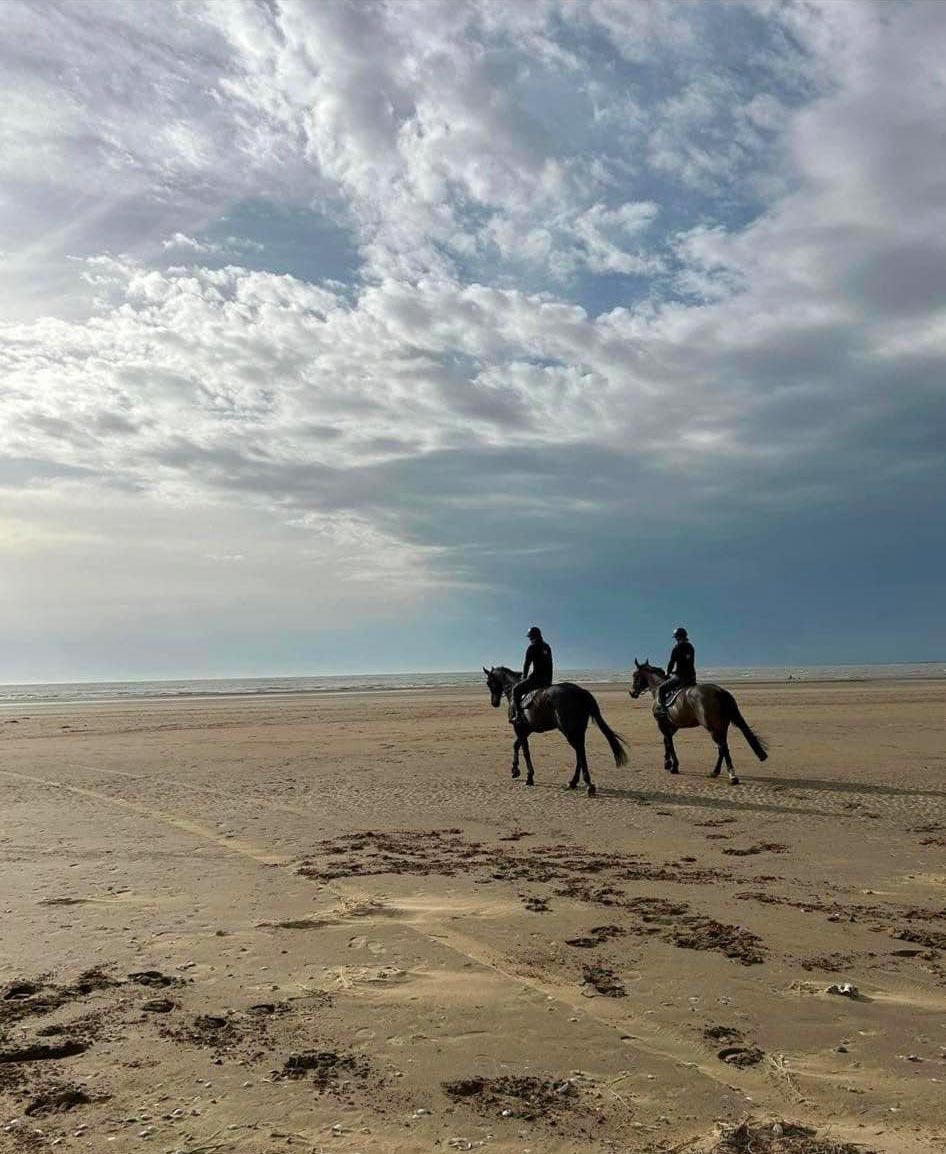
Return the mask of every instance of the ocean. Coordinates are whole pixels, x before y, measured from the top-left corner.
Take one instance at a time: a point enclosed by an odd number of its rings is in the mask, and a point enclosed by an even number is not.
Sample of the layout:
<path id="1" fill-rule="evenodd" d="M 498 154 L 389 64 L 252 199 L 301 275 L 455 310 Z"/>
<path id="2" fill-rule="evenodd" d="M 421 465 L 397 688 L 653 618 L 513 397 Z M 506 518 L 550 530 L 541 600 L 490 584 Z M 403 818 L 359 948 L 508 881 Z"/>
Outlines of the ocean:
<path id="1" fill-rule="evenodd" d="M 12 707 L 132 701 L 142 699 L 171 699 L 233 697 L 277 697 L 297 695 L 463 688 L 483 685 L 481 670 L 453 672 L 168 680 L 17 684 L 0 685 L 0 707 Z M 946 662 L 851 665 L 710 668 L 700 669 L 701 679 L 730 685 L 742 682 L 764 683 L 869 681 L 890 679 L 907 681 L 946 678 Z M 561 669 L 556 678 L 587 685 L 626 684 L 631 680 L 628 669 Z"/>

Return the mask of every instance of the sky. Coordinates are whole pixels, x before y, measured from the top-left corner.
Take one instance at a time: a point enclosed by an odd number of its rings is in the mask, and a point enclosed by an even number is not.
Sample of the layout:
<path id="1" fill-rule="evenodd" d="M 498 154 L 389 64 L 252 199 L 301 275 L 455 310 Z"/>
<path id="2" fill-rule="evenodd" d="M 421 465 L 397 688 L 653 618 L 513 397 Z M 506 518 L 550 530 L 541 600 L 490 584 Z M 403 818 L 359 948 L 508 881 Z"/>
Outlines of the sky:
<path id="1" fill-rule="evenodd" d="M 0 682 L 455 669 L 520 661 L 528 626 L 541 625 L 561 665 L 627 668 L 635 657 L 665 659 L 675 625 L 688 626 L 702 664 L 749 665 L 945 659 L 946 477 L 946 4 L 854 1 L 438 0 L 5 1 L 0 23 Z"/>

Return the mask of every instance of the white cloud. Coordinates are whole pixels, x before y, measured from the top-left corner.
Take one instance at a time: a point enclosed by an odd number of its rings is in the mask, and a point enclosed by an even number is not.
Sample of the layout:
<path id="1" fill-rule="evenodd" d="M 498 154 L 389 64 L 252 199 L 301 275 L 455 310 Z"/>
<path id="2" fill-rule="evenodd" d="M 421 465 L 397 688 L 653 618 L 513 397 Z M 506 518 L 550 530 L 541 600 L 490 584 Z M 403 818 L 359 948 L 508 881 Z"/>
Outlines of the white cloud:
<path id="1" fill-rule="evenodd" d="M 946 210 L 939 143 L 946 110 L 941 75 L 946 25 L 939 5 L 800 4 L 436 3 L 224 3 L 177 7 L 11 3 L 0 7 L 7 80 L 0 142 L 9 171 L 0 200 L 0 247 L 11 254 L 0 341 L 0 446 L 12 469 L 5 497 L 16 537 L 81 549 L 66 530 L 102 493 L 121 507 L 180 508 L 195 526 L 205 508 L 240 509 L 253 540 L 268 518 L 285 534 L 270 561 L 300 550 L 330 583 L 350 573 L 347 588 L 415 590 L 481 579 L 476 560 L 517 540 L 503 503 L 534 519 L 557 509 L 604 510 L 632 525 L 676 515 L 669 493 L 685 494 L 689 519 L 700 504 L 772 510 L 817 499 L 844 505 L 855 474 L 881 488 L 902 479 L 905 459 L 920 473 L 939 469 L 946 304 Z M 313 207 L 355 235 L 360 263 L 342 283 L 319 276 L 319 242 L 300 230 L 297 247 L 312 260 L 310 281 L 268 267 L 264 212 L 259 234 L 222 218 L 242 203 Z M 264 574 L 236 533 L 201 542 L 186 566 L 194 575 L 241 555 L 240 571 Z M 478 490 L 479 467 L 499 469 L 514 493 Z M 103 514 L 99 543 L 122 531 Z"/>

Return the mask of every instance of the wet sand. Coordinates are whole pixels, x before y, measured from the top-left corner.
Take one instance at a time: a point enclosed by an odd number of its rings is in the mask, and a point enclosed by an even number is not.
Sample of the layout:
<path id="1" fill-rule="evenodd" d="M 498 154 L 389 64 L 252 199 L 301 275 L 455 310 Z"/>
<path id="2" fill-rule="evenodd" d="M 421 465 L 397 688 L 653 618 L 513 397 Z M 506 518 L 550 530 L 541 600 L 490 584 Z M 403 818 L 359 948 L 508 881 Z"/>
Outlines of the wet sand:
<path id="1" fill-rule="evenodd" d="M 946 1125 L 946 683 L 738 686 L 743 714 L 770 741 L 771 759 L 760 765 L 736 733 L 731 744 L 742 785 L 707 779 L 715 753 L 705 733 L 680 735 L 681 776 L 667 776 L 648 706 L 617 687 L 596 691 L 607 721 L 630 740 L 630 766 L 615 770 L 603 738 L 592 729 L 588 750 L 599 797 L 563 790 L 573 763 L 559 734 L 535 738 L 536 788 L 509 779 L 510 731 L 483 691 L 123 704 L 0 712 L 0 910 L 0 1150 L 244 1152 L 396 1152 L 470 1150 L 540 1154 L 713 1148 L 722 1122 L 778 1119 L 803 1124 L 833 1140 L 885 1151 L 942 1150 Z M 778 1149 L 816 1149 L 786 1133 Z M 825 992 L 850 981 L 857 998 Z"/>

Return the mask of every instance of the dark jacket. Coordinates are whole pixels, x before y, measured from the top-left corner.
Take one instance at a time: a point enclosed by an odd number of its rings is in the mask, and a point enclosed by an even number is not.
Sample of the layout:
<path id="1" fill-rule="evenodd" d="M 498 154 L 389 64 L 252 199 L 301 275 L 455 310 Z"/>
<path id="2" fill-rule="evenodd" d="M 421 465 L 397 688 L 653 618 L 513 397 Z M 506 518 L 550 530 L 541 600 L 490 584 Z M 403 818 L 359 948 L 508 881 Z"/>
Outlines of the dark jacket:
<path id="1" fill-rule="evenodd" d="M 553 661 L 551 647 L 543 640 L 538 640 L 531 643 L 526 651 L 523 672 L 523 678 L 528 677 L 531 665 L 534 684 L 551 685 L 553 676 Z"/>
<path id="2" fill-rule="evenodd" d="M 693 646 L 687 639 L 677 643 L 672 651 L 667 671 L 668 676 L 676 675 L 682 685 L 696 685 L 695 658 L 695 651 Z"/>

